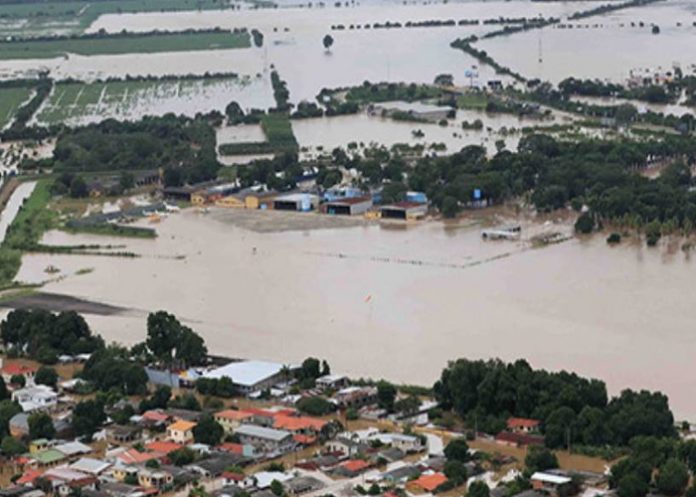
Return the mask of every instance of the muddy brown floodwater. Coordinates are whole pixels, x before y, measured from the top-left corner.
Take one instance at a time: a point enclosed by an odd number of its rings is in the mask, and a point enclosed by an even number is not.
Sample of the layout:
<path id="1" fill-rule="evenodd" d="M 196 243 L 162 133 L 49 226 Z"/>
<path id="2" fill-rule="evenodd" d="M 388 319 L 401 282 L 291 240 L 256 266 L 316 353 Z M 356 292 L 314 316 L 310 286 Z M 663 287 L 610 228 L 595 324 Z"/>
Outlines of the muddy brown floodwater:
<path id="1" fill-rule="evenodd" d="M 687 253 L 662 247 L 651 249 L 626 244 L 610 249 L 601 236 L 535 249 L 525 242 L 483 242 L 477 225 L 446 226 L 433 220 L 408 227 L 372 224 L 311 230 L 284 219 L 278 224 L 288 231 L 262 233 L 243 229 L 233 214 L 213 213 L 207 216 L 189 210 L 163 220 L 157 240 L 127 240 L 128 249 L 144 255 L 138 259 L 49 255 L 25 256 L 19 279 L 38 282 L 51 277 L 43 271 L 49 264 L 60 268 L 64 279 L 45 286 L 45 291 L 87 299 L 135 311 L 108 317 L 89 315 L 92 327 L 108 339 L 129 343 L 144 339 L 145 311 L 165 309 L 175 313 L 203 335 L 214 353 L 296 363 L 309 355 L 328 359 L 336 372 L 425 384 L 434 381 L 447 361 L 458 357 L 479 358 L 527 359 L 536 367 L 567 369 L 606 380 L 612 393 L 628 386 L 664 390 L 679 416 L 696 414 L 695 386 L 696 316 L 693 285 L 696 267 Z M 94 242 L 94 238 L 53 232 L 46 235 L 46 243 Z"/>

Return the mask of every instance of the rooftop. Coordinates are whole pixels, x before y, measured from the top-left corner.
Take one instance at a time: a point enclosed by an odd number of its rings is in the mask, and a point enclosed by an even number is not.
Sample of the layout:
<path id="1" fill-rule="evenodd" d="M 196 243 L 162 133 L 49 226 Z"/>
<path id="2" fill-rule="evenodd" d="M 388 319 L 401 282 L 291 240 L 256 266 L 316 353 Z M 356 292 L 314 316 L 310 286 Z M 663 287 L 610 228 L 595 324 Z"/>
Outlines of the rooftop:
<path id="1" fill-rule="evenodd" d="M 321 419 L 304 416 L 294 416 L 279 415 L 275 417 L 275 421 L 273 427 L 276 429 L 282 429 L 292 431 L 309 430 L 321 431 L 329 422 Z"/>
<path id="2" fill-rule="evenodd" d="M 547 473 L 541 472 L 536 472 L 531 476 L 531 480 L 535 480 L 554 485 L 561 485 L 569 483 L 572 481 L 571 478 L 554 474 Z"/>
<path id="3" fill-rule="evenodd" d="M 372 201 L 372 198 L 368 196 L 363 196 L 361 197 L 351 197 L 341 198 L 333 200 L 326 202 L 327 205 L 352 205 L 359 204 Z"/>
<path id="4" fill-rule="evenodd" d="M 287 431 L 262 427 L 254 425 L 244 424 L 239 427 L 234 433 L 245 436 L 267 439 L 279 442 L 292 435 Z"/>
<path id="5" fill-rule="evenodd" d="M 205 378 L 216 378 L 229 377 L 236 384 L 250 388 L 254 387 L 258 384 L 280 373 L 284 368 L 283 364 L 261 361 L 252 360 L 248 361 L 233 362 L 219 368 L 214 369 L 204 374 Z"/>
<path id="6" fill-rule="evenodd" d="M 144 445 L 147 450 L 168 454 L 182 448 L 182 445 L 174 442 L 164 441 L 154 441 Z"/>
<path id="7" fill-rule="evenodd" d="M 197 423 L 189 421 L 180 420 L 168 426 L 168 430 L 173 431 L 188 431 L 193 429 L 197 424 Z"/>
<path id="8" fill-rule="evenodd" d="M 423 489 L 429 492 L 431 492 L 447 481 L 447 477 L 441 473 L 431 473 L 433 474 L 424 475 L 420 476 L 417 480 L 414 481 L 414 484 Z"/>
<path id="9" fill-rule="evenodd" d="M 93 474 L 97 474 L 101 473 L 110 467 L 112 465 L 109 463 L 101 460 L 90 458 L 80 458 L 79 460 L 70 465 L 71 469 L 85 473 Z"/>
<path id="10" fill-rule="evenodd" d="M 226 409 L 228 410 L 221 411 L 215 414 L 215 416 L 220 418 L 232 421 L 239 421 L 247 419 L 253 416 L 253 413 L 244 410 L 240 410 Z"/>
<path id="11" fill-rule="evenodd" d="M 534 428 L 540 426 L 540 421 L 535 419 L 524 418 L 520 418 L 512 417 L 507 420 L 507 424 L 508 428 L 512 429 L 517 428 Z"/>

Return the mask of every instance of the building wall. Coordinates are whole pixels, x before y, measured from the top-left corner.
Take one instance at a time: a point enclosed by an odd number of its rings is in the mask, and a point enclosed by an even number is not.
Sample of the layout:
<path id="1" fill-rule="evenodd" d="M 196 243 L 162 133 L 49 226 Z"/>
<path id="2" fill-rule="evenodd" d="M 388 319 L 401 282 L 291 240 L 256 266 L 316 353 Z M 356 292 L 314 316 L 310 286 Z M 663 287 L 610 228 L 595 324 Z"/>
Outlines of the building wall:
<path id="1" fill-rule="evenodd" d="M 188 430 L 184 431 L 180 430 L 167 430 L 168 438 L 172 441 L 178 443 L 185 444 L 193 440 L 193 435 L 192 430 Z"/>
<path id="2" fill-rule="evenodd" d="M 245 208 L 245 202 L 237 197 L 232 196 L 228 196 L 220 199 L 215 204 L 220 207 L 231 208 Z"/>
<path id="3" fill-rule="evenodd" d="M 268 195 L 264 196 L 254 195 L 249 195 L 245 197 L 245 205 L 247 209 L 261 209 L 263 205 L 265 209 L 273 209 L 273 202 L 276 196 Z"/>

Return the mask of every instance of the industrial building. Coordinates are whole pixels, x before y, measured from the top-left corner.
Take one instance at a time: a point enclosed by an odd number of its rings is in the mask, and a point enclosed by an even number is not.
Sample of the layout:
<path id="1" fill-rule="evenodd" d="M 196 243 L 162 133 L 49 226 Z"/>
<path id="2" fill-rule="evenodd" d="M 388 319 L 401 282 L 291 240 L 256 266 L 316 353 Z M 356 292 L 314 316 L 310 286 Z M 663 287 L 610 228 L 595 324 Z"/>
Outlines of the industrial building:
<path id="1" fill-rule="evenodd" d="M 269 388 L 278 383 L 285 380 L 286 367 L 281 364 L 262 361 L 250 360 L 246 361 L 233 362 L 221 367 L 206 372 L 203 377 L 207 378 L 218 379 L 226 377 L 230 378 L 236 387 L 241 393 L 248 394 L 252 392 Z M 294 368 L 289 368 L 289 373 Z"/>
<path id="2" fill-rule="evenodd" d="M 305 193 L 295 193 L 276 197 L 273 202 L 273 208 L 276 210 L 284 210 L 306 212 L 316 209 L 319 203 L 319 199 L 316 195 Z"/>
<path id="3" fill-rule="evenodd" d="M 266 191 L 264 192 L 256 192 L 246 195 L 244 199 L 245 203 L 245 207 L 248 209 L 260 209 L 262 210 L 273 209 L 275 200 L 279 193 L 272 191 Z"/>
<path id="4" fill-rule="evenodd" d="M 414 202 L 403 201 L 394 204 L 386 205 L 381 207 L 380 212 L 381 218 L 385 219 L 406 220 L 411 220 L 423 218 L 427 213 L 427 204 Z"/>
<path id="5" fill-rule="evenodd" d="M 363 214 L 373 207 L 373 202 L 371 197 L 356 197 L 354 198 L 347 198 L 339 199 L 327 202 L 323 205 L 323 211 L 328 214 L 333 215 L 359 215 Z"/>

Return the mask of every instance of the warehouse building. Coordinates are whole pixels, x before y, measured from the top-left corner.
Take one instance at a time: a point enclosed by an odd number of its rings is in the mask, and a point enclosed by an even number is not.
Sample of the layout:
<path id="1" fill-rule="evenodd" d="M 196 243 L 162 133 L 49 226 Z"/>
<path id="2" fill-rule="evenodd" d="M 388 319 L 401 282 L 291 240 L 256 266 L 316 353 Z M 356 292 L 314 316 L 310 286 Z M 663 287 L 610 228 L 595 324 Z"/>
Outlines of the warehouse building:
<path id="1" fill-rule="evenodd" d="M 380 214 L 383 219 L 407 220 L 411 220 L 423 218 L 427 213 L 427 204 L 413 202 L 403 201 L 393 204 L 382 206 L 380 210 Z"/>
<path id="2" fill-rule="evenodd" d="M 286 380 L 285 375 L 294 371 L 291 366 L 288 371 L 283 364 L 253 360 L 234 362 L 207 372 L 202 376 L 206 378 L 219 379 L 225 377 L 231 379 L 237 389 L 243 394 L 247 394 L 272 387 L 276 384 Z"/>
<path id="3" fill-rule="evenodd" d="M 333 200 L 325 203 L 323 207 L 324 212 L 331 215 L 359 215 L 363 214 L 373 207 L 373 202 L 371 197 L 358 197 L 354 198 L 346 198 Z"/>
<path id="4" fill-rule="evenodd" d="M 316 209 L 318 205 L 318 197 L 315 195 L 304 193 L 295 193 L 277 197 L 274 199 L 273 206 L 274 210 L 279 210 L 307 212 Z"/>

